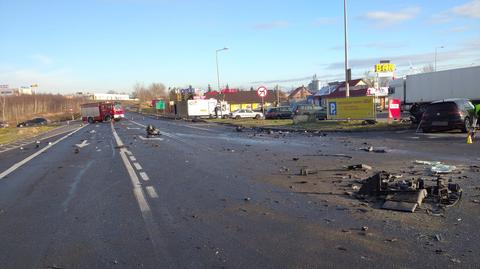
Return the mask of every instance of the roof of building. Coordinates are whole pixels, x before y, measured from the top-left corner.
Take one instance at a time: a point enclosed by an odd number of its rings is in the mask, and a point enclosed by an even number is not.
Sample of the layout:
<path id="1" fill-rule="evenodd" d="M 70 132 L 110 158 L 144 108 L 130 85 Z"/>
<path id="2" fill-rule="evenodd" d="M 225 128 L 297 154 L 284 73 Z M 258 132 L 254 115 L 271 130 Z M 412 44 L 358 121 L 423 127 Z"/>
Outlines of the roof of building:
<path id="1" fill-rule="evenodd" d="M 239 92 L 232 93 L 220 94 L 217 92 L 209 92 L 205 94 L 207 98 L 214 98 L 218 100 L 224 100 L 231 104 L 242 104 L 257 103 L 261 103 L 262 99 L 258 96 L 256 91 L 237 91 Z M 268 95 L 264 98 L 264 102 L 272 103 L 277 101 L 277 93 L 273 90 L 268 90 Z M 280 100 L 285 99 L 284 94 L 280 91 Z"/>
<path id="2" fill-rule="evenodd" d="M 349 86 L 353 87 L 357 85 L 361 82 L 363 82 L 363 79 L 353 79 L 355 80 L 350 80 L 349 82 Z M 343 81 L 337 85 L 336 84 L 337 88 L 337 89 L 342 88 L 346 87 L 345 86 L 345 81 Z"/>
<path id="3" fill-rule="evenodd" d="M 306 91 L 308 93 L 305 95 L 309 96 L 307 95 L 312 95 L 312 93 L 304 86 L 297 88 L 289 94 L 288 98 L 291 99 L 295 97 L 298 93 L 302 91 Z"/>

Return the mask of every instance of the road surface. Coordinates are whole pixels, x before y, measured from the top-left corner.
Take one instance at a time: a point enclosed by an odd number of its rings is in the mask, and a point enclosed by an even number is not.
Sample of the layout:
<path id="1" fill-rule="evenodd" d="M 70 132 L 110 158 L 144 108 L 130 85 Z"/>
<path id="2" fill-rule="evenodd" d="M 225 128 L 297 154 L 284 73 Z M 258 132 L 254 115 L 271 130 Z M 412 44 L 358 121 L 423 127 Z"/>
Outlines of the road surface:
<path id="1" fill-rule="evenodd" d="M 467 145 L 463 134 L 418 134 L 413 131 L 403 131 L 394 133 L 310 134 L 236 132 L 234 128 L 210 124 L 156 119 L 130 113 L 125 121 L 79 126 L 67 135 L 63 134 L 42 140 L 38 149 L 34 144 L 0 154 L 0 268 L 353 268 L 444 268 L 472 268 L 479 264 L 479 204 L 470 202 L 479 194 L 478 173 L 468 168 L 479 163 L 479 144 Z M 463 186 L 465 194 L 461 204 L 441 214 L 428 214 L 423 210 L 414 214 L 381 210 L 344 194 L 356 177 L 366 178 L 369 173 L 352 174 L 343 170 L 343 166 L 354 163 L 369 163 L 376 170 L 408 171 L 415 159 L 442 161 L 459 166 L 463 171 L 450 177 Z M 144 129 L 148 123 L 161 129 L 162 135 L 152 139 L 146 138 Z M 366 144 L 389 149 L 384 155 L 357 150 Z M 299 177 L 297 171 L 306 166 L 322 170 L 318 175 Z M 332 157 L 328 154 L 345 154 L 351 158 Z"/>

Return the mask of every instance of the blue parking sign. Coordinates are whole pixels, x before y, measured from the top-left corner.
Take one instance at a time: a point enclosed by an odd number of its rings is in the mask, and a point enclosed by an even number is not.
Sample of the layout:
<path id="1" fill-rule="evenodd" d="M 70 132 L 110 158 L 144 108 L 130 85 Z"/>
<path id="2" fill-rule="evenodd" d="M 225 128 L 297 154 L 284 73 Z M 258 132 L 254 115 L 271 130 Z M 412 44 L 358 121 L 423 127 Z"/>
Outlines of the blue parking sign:
<path id="1" fill-rule="evenodd" d="M 329 105 L 329 114 L 333 116 L 336 116 L 337 114 L 337 108 L 336 110 L 337 105 L 336 102 L 330 102 Z"/>

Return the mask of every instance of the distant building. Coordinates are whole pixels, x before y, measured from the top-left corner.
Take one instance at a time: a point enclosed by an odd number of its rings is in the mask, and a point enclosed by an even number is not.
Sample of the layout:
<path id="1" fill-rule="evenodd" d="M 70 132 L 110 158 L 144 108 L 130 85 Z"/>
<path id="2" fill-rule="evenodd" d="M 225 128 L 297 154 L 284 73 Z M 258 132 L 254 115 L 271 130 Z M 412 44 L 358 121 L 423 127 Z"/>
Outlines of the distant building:
<path id="1" fill-rule="evenodd" d="M 308 99 L 306 98 L 312 95 L 312 93 L 306 87 L 302 86 L 289 93 L 288 100 L 291 103 L 296 103 L 300 102 L 305 101 Z"/>
<path id="2" fill-rule="evenodd" d="M 13 96 L 15 94 L 15 90 L 13 89 L 1 89 L 0 92 L 0 96 Z"/>
<path id="3" fill-rule="evenodd" d="M 219 100 L 223 100 L 227 101 L 230 107 L 230 111 L 234 111 L 238 109 L 248 109 L 257 110 L 261 109 L 262 99 L 258 96 L 256 91 L 240 91 L 231 89 L 228 91 L 222 90 L 223 93 L 219 93 L 215 91 L 206 93 L 204 98 L 208 99 L 213 98 Z M 272 106 L 277 103 L 278 99 L 281 103 L 287 99 L 285 94 L 280 91 L 268 90 L 268 94 L 264 99 L 264 108 Z"/>
<path id="4" fill-rule="evenodd" d="M 130 100 L 130 96 L 127 94 L 111 94 L 97 93 L 93 93 L 90 97 L 94 100 L 100 100 L 104 101 L 115 100 L 119 101 L 126 100 Z"/>
<path id="5" fill-rule="evenodd" d="M 20 87 L 22 88 L 18 89 L 18 95 L 32 95 L 33 93 L 31 88 L 29 87 Z"/>

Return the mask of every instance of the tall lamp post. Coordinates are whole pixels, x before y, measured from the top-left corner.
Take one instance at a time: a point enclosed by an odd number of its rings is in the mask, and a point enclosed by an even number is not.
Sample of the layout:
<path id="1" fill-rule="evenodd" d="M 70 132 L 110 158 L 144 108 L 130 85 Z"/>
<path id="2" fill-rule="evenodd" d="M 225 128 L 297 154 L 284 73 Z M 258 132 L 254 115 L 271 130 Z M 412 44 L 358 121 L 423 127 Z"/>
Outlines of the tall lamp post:
<path id="1" fill-rule="evenodd" d="M 345 49 L 345 81 L 346 97 L 348 98 L 350 94 L 349 91 L 349 85 L 348 58 L 348 38 L 347 34 L 348 30 L 347 25 L 347 0 L 344 0 L 344 29 Z"/>
<path id="2" fill-rule="evenodd" d="M 216 52 L 216 61 L 217 73 L 217 77 L 218 91 L 221 92 L 220 85 L 219 71 L 218 54 L 221 51 L 225 51 L 229 49 L 226 47 L 225 47 L 221 49 L 217 49 Z"/>
<path id="3" fill-rule="evenodd" d="M 437 51 L 438 49 L 442 49 L 445 47 L 443 46 L 438 46 L 440 47 L 435 47 L 435 51 L 434 64 L 434 70 L 436 73 L 437 69 Z"/>

